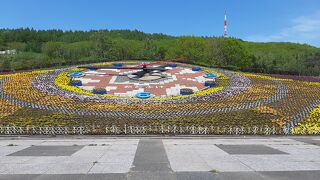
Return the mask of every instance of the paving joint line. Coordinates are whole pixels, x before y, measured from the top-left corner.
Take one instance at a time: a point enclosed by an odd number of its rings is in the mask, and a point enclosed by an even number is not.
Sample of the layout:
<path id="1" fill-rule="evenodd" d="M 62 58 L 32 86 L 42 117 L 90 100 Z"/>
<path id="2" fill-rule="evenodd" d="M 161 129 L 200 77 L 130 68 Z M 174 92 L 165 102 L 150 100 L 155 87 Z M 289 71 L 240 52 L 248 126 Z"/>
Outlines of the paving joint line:
<path id="1" fill-rule="evenodd" d="M 94 166 L 98 163 L 99 159 L 100 159 L 108 152 L 106 151 L 110 149 L 112 145 L 110 145 L 99 158 L 97 161 L 92 163 L 93 164 L 87 172 L 88 175 L 89 173 Z"/>

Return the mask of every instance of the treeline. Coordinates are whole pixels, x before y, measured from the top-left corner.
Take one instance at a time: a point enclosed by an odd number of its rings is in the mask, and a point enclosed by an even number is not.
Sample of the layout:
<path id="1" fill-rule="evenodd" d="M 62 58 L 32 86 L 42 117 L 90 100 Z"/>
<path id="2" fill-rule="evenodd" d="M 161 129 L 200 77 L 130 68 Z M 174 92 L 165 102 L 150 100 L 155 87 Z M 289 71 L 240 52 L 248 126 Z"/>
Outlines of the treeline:
<path id="1" fill-rule="evenodd" d="M 26 69 L 31 69 L 69 65 L 106 61 L 125 60 L 156 60 L 181 57 L 190 63 L 198 64 L 208 66 L 222 67 L 236 70 L 240 70 L 269 73 L 295 74 L 314 75 L 318 76 L 320 72 L 320 49 L 311 46 L 291 43 L 257 43 L 247 42 L 234 38 L 212 37 L 197 37 L 189 36 L 175 37 L 162 34 L 148 34 L 140 31 L 122 30 L 63 31 L 59 30 L 36 30 L 28 29 L 0 29 L 0 50 L 16 49 L 18 53 L 14 55 L 0 55 L 0 71 L 10 71 Z"/>

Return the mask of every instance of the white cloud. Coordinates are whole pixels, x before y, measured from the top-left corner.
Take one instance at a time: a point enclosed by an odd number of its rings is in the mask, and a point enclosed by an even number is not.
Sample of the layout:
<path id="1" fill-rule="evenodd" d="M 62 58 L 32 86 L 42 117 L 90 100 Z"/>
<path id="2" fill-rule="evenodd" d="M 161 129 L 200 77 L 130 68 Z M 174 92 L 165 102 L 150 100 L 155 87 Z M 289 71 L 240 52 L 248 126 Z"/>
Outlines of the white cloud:
<path id="1" fill-rule="evenodd" d="M 251 41 L 265 42 L 278 41 L 294 42 L 299 43 L 306 43 L 320 47 L 320 11 L 308 16 L 301 16 L 291 20 L 291 25 L 280 30 L 278 33 L 266 35 L 260 34 L 255 35 L 246 37 L 245 39 Z"/>

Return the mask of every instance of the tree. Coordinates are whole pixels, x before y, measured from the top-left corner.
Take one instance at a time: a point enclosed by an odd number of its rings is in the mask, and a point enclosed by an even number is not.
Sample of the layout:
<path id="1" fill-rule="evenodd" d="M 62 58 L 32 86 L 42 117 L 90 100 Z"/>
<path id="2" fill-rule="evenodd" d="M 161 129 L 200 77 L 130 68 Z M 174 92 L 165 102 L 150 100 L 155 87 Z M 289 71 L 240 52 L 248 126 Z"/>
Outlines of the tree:
<path id="1" fill-rule="evenodd" d="M 113 41 L 113 47 L 111 51 L 111 55 L 113 56 L 115 60 L 126 60 L 135 59 L 139 59 L 143 56 L 141 56 L 141 52 L 143 49 L 143 44 L 141 41 L 133 40 L 117 39 Z"/>
<path id="2" fill-rule="evenodd" d="M 159 47 L 157 50 L 156 55 L 156 59 L 160 60 L 161 59 L 165 59 L 166 55 L 167 49 L 166 49 L 163 47 Z"/>
<path id="3" fill-rule="evenodd" d="M 142 59 L 148 60 L 152 60 L 156 58 L 157 48 L 156 44 L 152 41 L 154 40 L 146 39 L 148 40 L 143 41 L 144 45 L 144 48 L 142 50 Z"/>
<path id="4" fill-rule="evenodd" d="M 251 56 L 246 48 L 239 40 L 231 38 L 223 38 L 223 46 L 222 51 L 227 65 L 236 66 L 242 68 L 247 68 L 252 66 L 253 65 Z"/>
<path id="5" fill-rule="evenodd" d="M 27 42 L 25 49 L 26 51 L 40 53 L 41 51 L 42 46 L 41 42 L 33 41 L 29 42 Z"/>
<path id="6" fill-rule="evenodd" d="M 94 52 L 94 56 L 98 58 L 108 60 L 112 59 L 110 55 L 111 55 L 112 51 L 113 43 L 113 41 L 104 34 L 103 31 L 100 31 L 96 33 L 95 32 L 93 40 L 94 39 L 96 43 Z"/>
<path id="7" fill-rule="evenodd" d="M 76 64 L 80 61 L 79 60 L 84 58 L 91 57 L 92 53 L 93 50 L 94 52 L 95 47 L 95 43 L 91 41 L 81 41 L 79 42 L 78 42 L 66 44 L 62 47 L 63 49 L 63 56 L 65 60 L 66 58 L 67 63 L 72 64 Z"/>
<path id="8" fill-rule="evenodd" d="M 193 37 L 180 37 L 178 43 L 178 47 L 179 49 L 176 55 L 178 55 L 175 57 L 182 57 L 188 61 L 195 63 L 200 63 L 204 61 L 205 61 L 206 55 L 206 51 L 205 53 L 206 47 L 206 42 L 203 38 Z"/>
<path id="9" fill-rule="evenodd" d="M 223 40 L 220 38 L 210 38 L 209 40 L 208 38 L 207 45 L 208 57 L 208 61 L 207 63 L 212 66 L 212 65 L 221 66 L 226 66 L 227 64 L 226 57 L 224 56 L 223 49 Z"/>
<path id="10" fill-rule="evenodd" d="M 7 44 L 9 50 L 10 49 L 16 49 L 18 51 L 24 51 L 26 48 L 26 43 L 16 42 L 11 42 Z"/>
<path id="11" fill-rule="evenodd" d="M 51 58 L 63 58 L 63 46 L 66 44 L 62 42 L 53 42 L 52 41 L 45 43 L 42 47 L 42 52 L 49 56 Z"/>
<path id="12" fill-rule="evenodd" d="M 9 58 L 8 57 L 4 57 L 6 58 L 3 58 L 3 63 L 2 61 L 1 69 L 4 71 L 10 71 L 11 69 L 11 63 Z"/>

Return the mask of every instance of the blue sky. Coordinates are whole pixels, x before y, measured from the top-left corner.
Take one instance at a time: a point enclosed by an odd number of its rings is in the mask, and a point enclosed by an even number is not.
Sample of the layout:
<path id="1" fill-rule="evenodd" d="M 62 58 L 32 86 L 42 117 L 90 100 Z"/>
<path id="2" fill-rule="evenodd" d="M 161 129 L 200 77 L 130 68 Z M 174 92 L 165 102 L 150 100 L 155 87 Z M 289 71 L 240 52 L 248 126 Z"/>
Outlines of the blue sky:
<path id="1" fill-rule="evenodd" d="M 219 36 L 223 34 L 223 18 L 225 9 L 228 11 L 229 35 L 251 41 L 286 41 L 304 43 L 308 43 L 320 47 L 320 0 L 160 0 L 47 0 L 0 0 L 0 28 L 8 28 L 31 27 L 38 29 L 88 30 L 93 29 L 136 29 L 150 33 L 163 33 L 171 35 L 178 35 Z"/>

